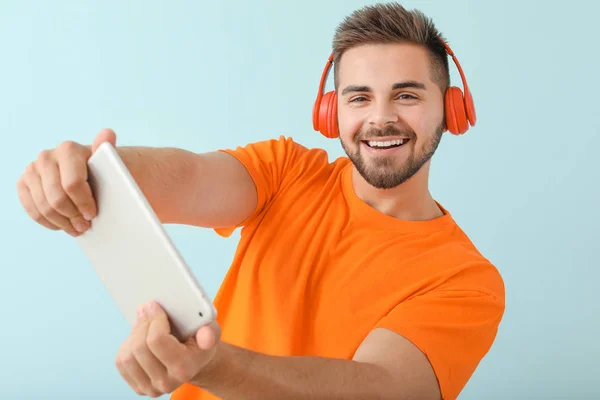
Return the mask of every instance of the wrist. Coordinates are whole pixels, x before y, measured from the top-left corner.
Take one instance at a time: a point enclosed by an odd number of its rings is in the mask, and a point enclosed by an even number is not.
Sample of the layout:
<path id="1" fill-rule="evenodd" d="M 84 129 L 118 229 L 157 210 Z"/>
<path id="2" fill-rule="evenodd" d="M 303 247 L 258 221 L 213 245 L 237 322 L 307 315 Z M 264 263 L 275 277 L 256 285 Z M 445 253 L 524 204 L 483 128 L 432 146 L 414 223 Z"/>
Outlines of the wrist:
<path id="1" fill-rule="evenodd" d="M 216 346 L 214 354 L 210 361 L 203 367 L 195 377 L 193 377 L 190 383 L 201 388 L 206 389 L 221 374 L 218 372 L 223 370 L 223 366 L 226 362 L 225 349 L 224 350 L 225 344 L 219 341 Z"/>

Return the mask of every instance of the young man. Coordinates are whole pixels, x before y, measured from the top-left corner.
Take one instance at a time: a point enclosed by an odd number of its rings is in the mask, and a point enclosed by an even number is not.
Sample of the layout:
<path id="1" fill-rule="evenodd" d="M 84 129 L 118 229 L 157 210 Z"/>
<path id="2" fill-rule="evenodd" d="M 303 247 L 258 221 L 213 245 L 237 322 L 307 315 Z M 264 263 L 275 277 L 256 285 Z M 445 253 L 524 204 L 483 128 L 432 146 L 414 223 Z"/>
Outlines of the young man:
<path id="1" fill-rule="evenodd" d="M 450 89 L 446 46 L 430 20 L 417 11 L 410 12 L 396 4 L 368 6 L 353 13 L 338 27 L 333 44 L 335 94 L 320 95 L 315 106 L 315 128 L 328 137 L 338 137 L 348 156 L 329 162 L 325 151 L 305 148 L 289 138 L 273 139 L 234 149 L 197 155 L 181 149 L 117 148 L 162 221 L 208 227 L 227 237 L 236 227 L 243 227 L 240 243 L 230 269 L 214 302 L 219 312 L 218 323 L 200 329 L 194 339 L 182 344 L 169 334 L 169 321 L 159 305 L 152 303 L 140 308 L 139 319 L 118 353 L 116 363 L 122 376 L 137 393 L 152 396 L 173 392 L 173 400 L 226 399 L 455 399 L 493 343 L 504 309 L 504 286 L 497 269 L 477 251 L 449 214 L 431 195 L 428 186 L 429 164 L 444 131 L 460 134 L 476 119 L 467 87 L 464 102 L 458 88 Z M 101 141 L 117 142 L 113 131 L 103 130 L 90 147 L 70 142 L 44 152 L 29 166 L 17 186 L 20 198 L 29 215 L 46 228 L 63 230 L 75 236 L 86 230 L 97 210 L 86 180 L 86 161 Z"/>

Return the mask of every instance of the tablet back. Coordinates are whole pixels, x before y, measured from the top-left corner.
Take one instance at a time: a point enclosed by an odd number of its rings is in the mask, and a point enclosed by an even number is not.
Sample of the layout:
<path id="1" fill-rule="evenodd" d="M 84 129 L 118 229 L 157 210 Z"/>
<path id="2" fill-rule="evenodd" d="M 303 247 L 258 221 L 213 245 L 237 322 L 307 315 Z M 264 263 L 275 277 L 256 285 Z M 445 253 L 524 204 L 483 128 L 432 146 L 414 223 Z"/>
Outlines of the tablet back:
<path id="1" fill-rule="evenodd" d="M 132 326 L 135 321 L 137 308 L 152 300 L 156 300 L 165 310 L 169 316 L 173 334 L 181 340 L 195 334 L 196 330 L 212 321 L 216 316 L 216 310 L 171 240 L 145 197 L 111 143 L 104 142 L 89 159 L 89 180 L 98 208 L 97 216 L 91 222 L 91 227 L 76 239 L 85 254 L 122 313 Z"/>

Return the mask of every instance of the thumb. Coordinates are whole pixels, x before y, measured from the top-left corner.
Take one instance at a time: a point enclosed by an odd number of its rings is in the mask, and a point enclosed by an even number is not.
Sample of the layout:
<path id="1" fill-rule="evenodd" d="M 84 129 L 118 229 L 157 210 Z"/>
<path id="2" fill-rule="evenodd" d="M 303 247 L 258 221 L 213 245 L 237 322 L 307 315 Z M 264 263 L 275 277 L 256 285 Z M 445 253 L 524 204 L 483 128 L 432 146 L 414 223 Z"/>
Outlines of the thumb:
<path id="1" fill-rule="evenodd" d="M 219 342 L 221 334 L 221 330 L 219 325 L 215 320 L 209 324 L 202 327 L 197 331 L 196 336 L 196 342 L 199 348 L 203 350 L 209 350 L 215 346 Z"/>
<path id="2" fill-rule="evenodd" d="M 105 142 L 109 142 L 114 146 L 112 147 L 116 147 L 116 136 L 115 132 L 111 129 L 106 128 L 108 129 L 103 129 L 96 137 L 92 145 L 92 153 L 94 153 L 99 146 L 103 143 Z"/>

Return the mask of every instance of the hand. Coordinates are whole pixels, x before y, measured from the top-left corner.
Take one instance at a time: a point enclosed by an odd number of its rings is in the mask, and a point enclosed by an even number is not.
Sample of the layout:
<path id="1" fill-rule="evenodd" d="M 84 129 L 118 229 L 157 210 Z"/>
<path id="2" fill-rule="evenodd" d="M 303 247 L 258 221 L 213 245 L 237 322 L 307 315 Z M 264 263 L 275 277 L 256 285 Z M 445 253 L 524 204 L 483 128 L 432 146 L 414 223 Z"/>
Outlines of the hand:
<path id="1" fill-rule="evenodd" d="M 41 225 L 52 230 L 62 230 L 73 236 L 77 236 L 88 229 L 90 225 L 89 221 L 96 215 L 97 208 L 91 189 L 87 181 L 88 175 L 87 161 L 100 144 L 107 141 L 116 146 L 116 135 L 112 130 L 106 129 L 98 134 L 91 148 L 71 141 L 64 142 L 56 148 L 40 152 L 38 158 L 27 166 L 26 170 L 17 183 L 17 192 L 22 205 L 31 218 Z"/>
<path id="2" fill-rule="evenodd" d="M 156 302 L 152 302 L 145 307 L 140 308 L 137 320 L 130 335 L 121 347 L 116 358 L 116 365 L 121 375 L 137 394 L 152 397 L 156 397 L 173 391 L 181 385 L 190 381 L 200 373 L 214 357 L 220 337 L 220 328 L 216 322 L 203 327 L 198 330 L 195 336 L 182 343 L 170 333 L 170 324 L 166 313 Z"/>

